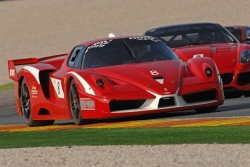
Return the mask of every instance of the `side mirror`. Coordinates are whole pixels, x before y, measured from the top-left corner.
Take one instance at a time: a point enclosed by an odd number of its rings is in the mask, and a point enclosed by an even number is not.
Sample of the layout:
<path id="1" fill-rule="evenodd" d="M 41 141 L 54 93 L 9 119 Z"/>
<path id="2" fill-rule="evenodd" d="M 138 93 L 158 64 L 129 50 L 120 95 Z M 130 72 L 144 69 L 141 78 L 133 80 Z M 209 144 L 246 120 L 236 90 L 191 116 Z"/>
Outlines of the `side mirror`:
<path id="1" fill-rule="evenodd" d="M 246 40 L 249 41 L 250 39 L 250 29 L 246 30 Z"/>
<path id="2" fill-rule="evenodd" d="M 249 40 L 250 40 L 250 33 L 246 35 L 246 39 Z"/>

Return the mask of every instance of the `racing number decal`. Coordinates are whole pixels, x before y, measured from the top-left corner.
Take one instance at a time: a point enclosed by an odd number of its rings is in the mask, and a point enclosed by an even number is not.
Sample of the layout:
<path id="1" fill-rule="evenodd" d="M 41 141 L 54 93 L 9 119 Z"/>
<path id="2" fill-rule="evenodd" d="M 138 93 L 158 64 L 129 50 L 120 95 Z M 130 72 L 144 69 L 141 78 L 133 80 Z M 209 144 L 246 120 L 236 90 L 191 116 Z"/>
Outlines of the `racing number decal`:
<path id="1" fill-rule="evenodd" d="M 155 70 L 150 70 L 151 75 L 160 75 L 158 74 L 160 73 Z"/>
<path id="2" fill-rule="evenodd" d="M 64 93 L 62 87 L 61 80 L 53 78 L 51 78 L 51 81 L 53 85 L 55 91 L 59 99 L 60 98 L 64 98 Z"/>
<path id="3" fill-rule="evenodd" d="M 60 82 L 57 82 L 57 90 L 59 96 L 60 94 Z"/>

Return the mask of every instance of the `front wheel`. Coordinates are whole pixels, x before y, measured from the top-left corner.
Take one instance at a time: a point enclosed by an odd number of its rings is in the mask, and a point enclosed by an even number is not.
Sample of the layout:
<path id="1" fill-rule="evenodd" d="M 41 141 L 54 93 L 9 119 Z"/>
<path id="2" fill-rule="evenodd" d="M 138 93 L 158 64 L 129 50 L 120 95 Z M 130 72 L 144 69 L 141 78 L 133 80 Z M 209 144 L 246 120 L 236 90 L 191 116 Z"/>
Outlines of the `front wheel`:
<path id="1" fill-rule="evenodd" d="M 218 106 L 213 106 L 211 107 L 199 108 L 195 109 L 196 111 L 196 112 L 200 113 L 213 112 L 217 110 Z"/>
<path id="2" fill-rule="evenodd" d="M 226 99 L 237 98 L 241 97 L 243 94 L 242 92 L 238 91 L 233 91 L 231 92 L 225 92 L 224 94 Z"/>
<path id="3" fill-rule="evenodd" d="M 244 91 L 244 96 L 246 97 L 250 97 L 250 91 L 246 91 L 245 93 Z"/>
<path id="4" fill-rule="evenodd" d="M 84 122 L 81 115 L 81 109 L 80 102 L 78 94 L 78 92 L 75 81 L 73 79 L 70 84 L 69 96 L 69 100 L 71 113 L 73 120 L 76 125 L 82 125 Z"/>

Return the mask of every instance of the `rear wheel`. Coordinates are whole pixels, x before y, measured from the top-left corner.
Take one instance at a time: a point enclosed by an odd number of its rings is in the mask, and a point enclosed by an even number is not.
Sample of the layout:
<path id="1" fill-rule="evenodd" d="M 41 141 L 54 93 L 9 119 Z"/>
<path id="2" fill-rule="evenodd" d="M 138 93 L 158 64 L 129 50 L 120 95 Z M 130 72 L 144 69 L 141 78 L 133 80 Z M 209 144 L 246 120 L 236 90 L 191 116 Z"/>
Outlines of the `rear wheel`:
<path id="1" fill-rule="evenodd" d="M 81 111 L 80 102 L 78 94 L 78 92 L 75 81 L 73 79 L 70 84 L 69 98 L 71 114 L 74 122 L 77 125 L 82 125 L 84 122 L 83 118 L 82 120 Z"/>
<path id="2" fill-rule="evenodd" d="M 22 115 L 27 125 L 28 126 L 33 127 L 31 126 L 48 125 L 52 125 L 54 122 L 54 120 L 48 120 L 34 121 L 32 118 L 32 112 L 31 101 L 29 93 L 29 91 L 27 83 L 25 79 L 24 78 L 21 85 L 20 96 L 20 103 L 21 107 Z"/>
<path id="3" fill-rule="evenodd" d="M 200 113 L 213 112 L 217 110 L 218 106 L 211 106 L 213 107 L 199 108 L 195 109 L 196 111 L 196 112 Z"/>
<path id="4" fill-rule="evenodd" d="M 25 79 L 24 78 L 21 85 L 20 96 L 20 103 L 21 107 L 22 115 L 25 121 L 28 126 L 35 126 L 39 123 L 38 122 L 33 120 L 32 117 L 32 113 L 31 102 L 30 98 L 29 91 L 27 83 Z"/>

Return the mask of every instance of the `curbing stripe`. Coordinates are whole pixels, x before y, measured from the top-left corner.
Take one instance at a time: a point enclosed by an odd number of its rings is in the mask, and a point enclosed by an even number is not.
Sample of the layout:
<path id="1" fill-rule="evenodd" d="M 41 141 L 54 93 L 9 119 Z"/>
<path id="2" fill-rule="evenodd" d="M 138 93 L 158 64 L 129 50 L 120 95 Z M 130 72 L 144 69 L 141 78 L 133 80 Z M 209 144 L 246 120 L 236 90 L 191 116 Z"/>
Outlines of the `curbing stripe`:
<path id="1" fill-rule="evenodd" d="M 48 126 L 32 127 L 28 127 L 24 125 L 16 125 L 0 126 L 0 132 L 21 132 L 40 131 L 61 130 L 77 129 L 98 128 L 139 128 L 160 127 L 169 127 L 173 128 L 180 127 L 187 127 L 216 126 L 250 126 L 250 117 L 240 117 L 238 118 L 206 118 L 200 119 L 194 118 L 196 119 L 170 119 L 164 120 L 166 119 L 156 120 L 142 120 L 132 121 L 122 122 L 98 123 L 80 126 L 72 125 L 58 125 Z"/>

